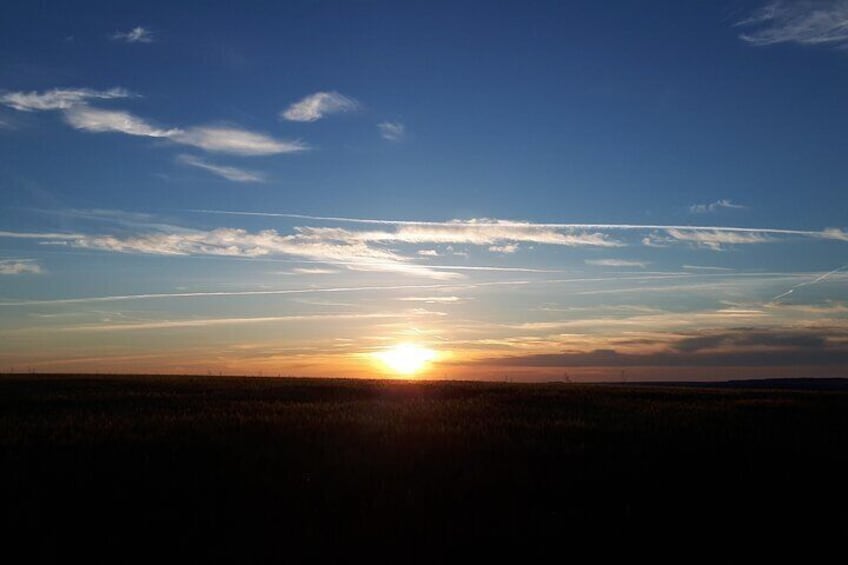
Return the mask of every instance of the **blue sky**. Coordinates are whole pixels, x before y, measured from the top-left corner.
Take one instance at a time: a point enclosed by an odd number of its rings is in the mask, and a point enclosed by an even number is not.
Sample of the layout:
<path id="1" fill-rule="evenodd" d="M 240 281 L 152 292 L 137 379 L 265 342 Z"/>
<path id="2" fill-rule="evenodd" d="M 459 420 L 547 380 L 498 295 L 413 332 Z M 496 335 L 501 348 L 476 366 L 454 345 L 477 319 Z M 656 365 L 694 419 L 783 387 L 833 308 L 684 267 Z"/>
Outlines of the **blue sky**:
<path id="1" fill-rule="evenodd" d="M 586 380 L 633 378 L 720 378 L 843 374 L 848 361 L 846 192 L 843 186 L 848 2 L 303 2 L 207 6 L 202 3 L 18 3 L 0 22 L 0 332 L 0 366 L 53 371 L 90 370 L 374 376 L 391 373 L 378 355 L 402 342 L 433 352 L 421 374 L 429 377 L 559 379 L 564 371 Z"/>

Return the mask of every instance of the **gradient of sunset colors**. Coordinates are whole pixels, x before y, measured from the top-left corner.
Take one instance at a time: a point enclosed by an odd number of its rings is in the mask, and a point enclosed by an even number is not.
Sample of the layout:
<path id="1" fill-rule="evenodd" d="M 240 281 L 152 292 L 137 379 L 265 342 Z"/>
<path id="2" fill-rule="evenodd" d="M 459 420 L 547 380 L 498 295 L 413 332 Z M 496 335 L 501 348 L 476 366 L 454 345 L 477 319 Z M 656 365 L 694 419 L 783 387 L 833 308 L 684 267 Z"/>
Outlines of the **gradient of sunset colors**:
<path id="1" fill-rule="evenodd" d="M 705 3 L 329 2 L 245 3 L 236 7 L 151 2 L 118 11 L 108 2 L 12 5 L 0 26 L 0 353 L 1 371 L 228 374 L 522 380 L 616 381 L 848 376 L 848 193 L 844 186 L 845 95 L 848 91 L 848 2 L 709 2 Z"/>

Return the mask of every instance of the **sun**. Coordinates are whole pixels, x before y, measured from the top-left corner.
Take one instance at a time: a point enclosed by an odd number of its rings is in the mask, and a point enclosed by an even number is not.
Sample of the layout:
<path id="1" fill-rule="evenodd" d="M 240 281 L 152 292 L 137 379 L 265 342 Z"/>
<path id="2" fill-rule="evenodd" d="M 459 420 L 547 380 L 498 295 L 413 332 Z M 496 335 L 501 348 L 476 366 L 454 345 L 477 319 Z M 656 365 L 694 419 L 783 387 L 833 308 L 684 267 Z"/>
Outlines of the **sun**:
<path id="1" fill-rule="evenodd" d="M 410 343 L 403 343 L 382 351 L 375 354 L 375 357 L 379 360 L 386 366 L 398 374 L 409 376 L 417 373 L 424 369 L 427 365 L 437 357 L 437 353 L 433 350 Z"/>

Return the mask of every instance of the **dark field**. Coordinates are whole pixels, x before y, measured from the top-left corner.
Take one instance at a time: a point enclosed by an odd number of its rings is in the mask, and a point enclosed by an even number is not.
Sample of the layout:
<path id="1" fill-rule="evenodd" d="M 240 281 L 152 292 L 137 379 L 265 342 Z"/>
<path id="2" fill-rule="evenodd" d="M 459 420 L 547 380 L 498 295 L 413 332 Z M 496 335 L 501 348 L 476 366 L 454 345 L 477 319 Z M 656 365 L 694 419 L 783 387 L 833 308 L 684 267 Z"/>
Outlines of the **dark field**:
<path id="1" fill-rule="evenodd" d="M 634 553 L 668 557 L 682 543 L 689 562 L 714 554 L 719 562 L 743 561 L 730 544 L 740 540 L 749 551 L 781 553 L 802 548 L 808 558 L 830 541 L 848 539 L 848 393 L 843 391 L 444 383 L 235 378 L 39 376 L 0 376 L 0 461 L 4 551 L 24 550 L 30 559 L 6 562 L 59 561 L 78 554 L 122 563 L 129 560 L 186 561 L 314 561 L 347 554 L 368 555 L 371 561 L 453 561 L 470 549 L 476 557 L 522 552 L 562 562 L 589 549 L 598 557 Z"/>

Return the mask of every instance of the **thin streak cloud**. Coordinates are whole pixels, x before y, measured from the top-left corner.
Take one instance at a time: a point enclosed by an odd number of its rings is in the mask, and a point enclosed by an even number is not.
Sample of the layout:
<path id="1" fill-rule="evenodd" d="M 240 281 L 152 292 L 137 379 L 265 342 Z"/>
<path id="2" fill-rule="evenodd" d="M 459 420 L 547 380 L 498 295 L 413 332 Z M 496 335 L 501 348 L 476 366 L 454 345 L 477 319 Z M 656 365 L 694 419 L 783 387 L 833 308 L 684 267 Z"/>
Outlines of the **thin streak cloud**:
<path id="1" fill-rule="evenodd" d="M 233 127 L 200 126 L 189 128 L 185 130 L 176 130 L 169 138 L 175 142 L 200 148 L 209 152 L 222 153 L 245 156 L 258 156 L 301 152 L 309 149 L 308 145 L 298 140 L 279 140 L 264 134 Z"/>
<path id="2" fill-rule="evenodd" d="M 60 305 L 111 302 L 183 298 L 207 298 L 309 294 L 379 292 L 401 290 L 471 289 L 480 287 L 503 286 L 518 286 L 530 284 L 530 281 L 519 280 L 515 281 L 501 281 L 470 283 L 399 285 L 350 286 L 334 287 L 314 287 L 295 289 L 238 291 L 216 291 L 161 293 L 150 293 L 71 298 L 35 300 L 0 301 L 0 307 L 7 307 L 41 305 Z"/>
<path id="3" fill-rule="evenodd" d="M 647 267 L 647 263 L 642 261 L 627 260 L 619 259 L 599 259 L 595 260 L 585 260 L 586 264 L 594 266 L 609 267 L 634 267 L 643 269 Z"/>
<path id="4" fill-rule="evenodd" d="M 820 275 L 810 281 L 800 283 L 795 285 L 786 291 L 779 294 L 772 298 L 770 302 L 773 304 L 777 303 L 784 298 L 794 293 L 797 289 L 817 284 L 848 268 L 848 263 L 826 273 Z"/>
<path id="5" fill-rule="evenodd" d="M 177 157 L 177 162 L 190 166 L 201 169 L 228 180 L 235 182 L 264 182 L 265 178 L 263 174 L 257 172 L 230 166 L 216 165 L 199 158 L 190 155 L 182 154 Z"/>
<path id="6" fill-rule="evenodd" d="M 130 323 L 117 323 L 82 325 L 54 328 L 50 331 L 73 332 L 83 332 L 157 330 L 183 328 L 254 324 L 327 320 L 358 319 L 381 319 L 402 317 L 406 314 L 390 313 L 328 313 L 320 314 L 258 317 L 246 318 L 229 318 L 170 320 Z M 46 331 L 43 327 L 40 331 Z"/>

